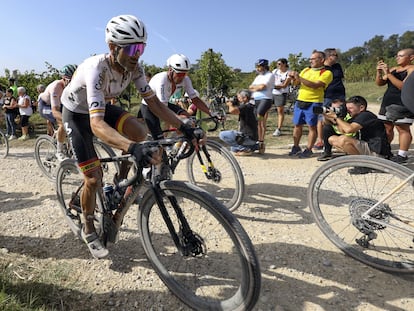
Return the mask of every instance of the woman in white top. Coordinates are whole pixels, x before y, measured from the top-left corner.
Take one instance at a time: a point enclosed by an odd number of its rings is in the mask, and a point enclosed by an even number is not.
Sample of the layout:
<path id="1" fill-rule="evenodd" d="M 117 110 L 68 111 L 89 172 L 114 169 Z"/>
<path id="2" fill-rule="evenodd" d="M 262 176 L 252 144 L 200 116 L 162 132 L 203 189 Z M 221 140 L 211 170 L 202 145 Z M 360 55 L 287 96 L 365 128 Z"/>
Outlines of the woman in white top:
<path id="1" fill-rule="evenodd" d="M 281 136 L 281 129 L 283 125 L 284 117 L 284 107 L 286 103 L 290 82 L 291 84 L 291 79 L 289 76 L 289 72 L 290 72 L 287 59 L 283 58 L 277 59 L 277 68 L 272 71 L 275 77 L 275 83 L 274 88 L 272 92 L 273 96 L 273 101 L 276 107 L 278 119 L 277 123 L 277 127 L 272 136 Z"/>
<path id="2" fill-rule="evenodd" d="M 26 94 L 26 89 L 23 87 L 19 87 L 17 88 L 18 94 L 18 105 L 19 111 L 21 118 L 21 124 L 22 136 L 17 140 L 25 140 L 29 139 L 28 131 L 29 119 L 33 112 L 31 105 L 31 101 L 30 97 Z"/>

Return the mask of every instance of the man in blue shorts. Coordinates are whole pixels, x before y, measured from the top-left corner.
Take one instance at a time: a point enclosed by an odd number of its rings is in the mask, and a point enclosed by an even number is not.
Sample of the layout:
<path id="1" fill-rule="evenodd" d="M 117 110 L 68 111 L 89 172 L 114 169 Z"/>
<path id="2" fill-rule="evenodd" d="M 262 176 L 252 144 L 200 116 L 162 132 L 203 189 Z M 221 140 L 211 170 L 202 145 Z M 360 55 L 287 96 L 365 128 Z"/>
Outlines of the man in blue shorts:
<path id="1" fill-rule="evenodd" d="M 332 81 L 332 72 L 325 69 L 324 63 L 325 59 L 325 54 L 321 51 L 313 51 L 313 52 L 310 58 L 310 67 L 303 69 L 300 73 L 293 71 L 290 74 L 295 85 L 300 85 L 298 96 L 294 106 L 293 121 L 294 125 L 293 136 L 293 145 L 291 151 L 289 152 L 289 156 L 293 156 L 297 155 L 301 158 L 309 158 L 313 154 L 312 149 L 317 137 L 317 127 L 318 116 L 313 112 L 313 108 L 322 106 L 324 99 L 324 92 L 326 88 Z M 302 135 L 304 124 L 307 124 L 309 130 L 307 146 L 303 151 L 299 146 Z"/>

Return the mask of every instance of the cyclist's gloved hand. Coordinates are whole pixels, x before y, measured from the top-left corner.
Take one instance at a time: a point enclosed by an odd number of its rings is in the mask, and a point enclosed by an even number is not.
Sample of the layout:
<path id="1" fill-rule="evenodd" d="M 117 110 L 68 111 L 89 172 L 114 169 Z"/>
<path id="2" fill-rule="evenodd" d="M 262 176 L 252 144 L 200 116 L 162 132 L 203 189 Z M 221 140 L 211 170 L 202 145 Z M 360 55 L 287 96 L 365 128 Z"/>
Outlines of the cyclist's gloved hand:
<path id="1" fill-rule="evenodd" d="M 157 160 L 158 159 L 154 159 L 154 153 L 155 153 L 160 150 L 158 148 L 154 149 L 155 148 L 144 144 L 145 145 L 135 143 L 131 143 L 128 149 L 128 153 L 132 155 L 136 158 L 136 161 L 140 167 L 146 167 L 151 164 L 156 164 Z"/>
<path id="2" fill-rule="evenodd" d="M 193 127 L 189 124 L 184 123 L 180 126 L 179 130 L 183 133 L 185 137 L 191 140 L 196 139 L 197 141 L 204 137 L 204 133 L 202 129 Z"/>

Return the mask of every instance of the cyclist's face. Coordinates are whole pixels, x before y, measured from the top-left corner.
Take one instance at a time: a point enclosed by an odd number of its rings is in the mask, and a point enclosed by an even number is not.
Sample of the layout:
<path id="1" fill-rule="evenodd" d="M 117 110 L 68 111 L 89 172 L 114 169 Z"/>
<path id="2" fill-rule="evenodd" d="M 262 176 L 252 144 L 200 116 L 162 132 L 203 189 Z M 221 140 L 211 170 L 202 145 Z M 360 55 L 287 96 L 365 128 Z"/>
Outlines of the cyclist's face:
<path id="1" fill-rule="evenodd" d="M 180 72 L 182 73 L 175 72 L 173 71 L 172 77 L 175 84 L 180 84 L 184 79 L 187 74 L 186 72 Z"/>

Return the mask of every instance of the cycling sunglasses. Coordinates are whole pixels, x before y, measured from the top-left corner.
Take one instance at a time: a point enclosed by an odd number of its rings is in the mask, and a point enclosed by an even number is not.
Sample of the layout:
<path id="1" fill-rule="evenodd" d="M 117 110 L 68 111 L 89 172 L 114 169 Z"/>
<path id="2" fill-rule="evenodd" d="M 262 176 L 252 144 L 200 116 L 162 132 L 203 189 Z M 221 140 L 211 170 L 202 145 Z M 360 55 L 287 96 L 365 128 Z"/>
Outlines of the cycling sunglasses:
<path id="1" fill-rule="evenodd" d="M 140 56 L 143 54 L 145 49 L 146 43 L 133 43 L 135 44 L 124 45 L 126 46 L 121 46 L 123 49 L 123 53 L 131 57 L 136 55 L 138 51 Z"/>

